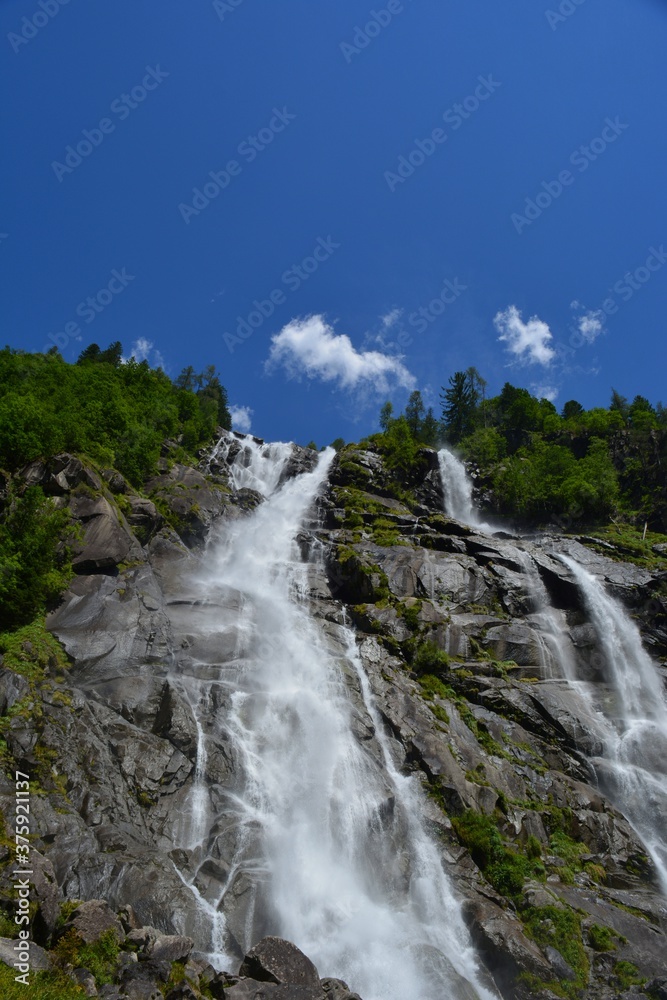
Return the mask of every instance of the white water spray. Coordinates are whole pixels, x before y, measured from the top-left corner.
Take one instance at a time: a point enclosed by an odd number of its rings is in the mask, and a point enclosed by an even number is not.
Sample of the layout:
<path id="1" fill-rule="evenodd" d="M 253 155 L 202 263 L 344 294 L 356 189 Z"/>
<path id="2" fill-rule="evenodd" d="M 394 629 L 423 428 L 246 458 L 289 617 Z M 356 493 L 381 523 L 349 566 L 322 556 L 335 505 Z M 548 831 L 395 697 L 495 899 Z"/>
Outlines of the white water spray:
<path id="1" fill-rule="evenodd" d="M 443 488 L 445 512 L 447 516 L 482 532 L 493 533 L 495 529 L 481 520 L 473 501 L 473 484 L 466 470 L 464 463 L 446 448 L 441 448 L 438 453 L 439 464 Z"/>
<path id="2" fill-rule="evenodd" d="M 473 948 L 437 852 L 421 825 L 421 787 L 396 770 L 356 647 L 354 634 L 347 626 L 316 621 L 307 603 L 309 569 L 295 541 L 326 475 L 334 452 L 320 456 L 317 467 L 276 489 L 289 454 L 284 445 L 271 453 L 250 442 L 231 471 L 234 483 L 250 481 L 265 488 L 270 497 L 248 517 L 228 524 L 208 551 L 212 565 L 205 589 L 211 603 L 236 596 L 234 656 L 219 668 L 231 695 L 231 711 L 226 721 L 238 781 L 202 843 L 201 861 L 216 857 L 216 841 L 233 826 L 233 854 L 222 896 L 212 904 L 201 901 L 203 915 L 213 922 L 212 951 L 224 958 L 226 927 L 214 915 L 222 909 L 230 916 L 237 900 L 245 915 L 240 944 L 246 948 L 266 932 L 291 939 L 315 961 L 323 974 L 341 977 L 366 1000 L 470 1000 L 495 996 L 479 983 Z M 360 709 L 375 730 L 379 754 L 354 735 L 352 724 Z M 351 673 L 357 677 L 362 702 L 355 709 L 347 680 Z"/>

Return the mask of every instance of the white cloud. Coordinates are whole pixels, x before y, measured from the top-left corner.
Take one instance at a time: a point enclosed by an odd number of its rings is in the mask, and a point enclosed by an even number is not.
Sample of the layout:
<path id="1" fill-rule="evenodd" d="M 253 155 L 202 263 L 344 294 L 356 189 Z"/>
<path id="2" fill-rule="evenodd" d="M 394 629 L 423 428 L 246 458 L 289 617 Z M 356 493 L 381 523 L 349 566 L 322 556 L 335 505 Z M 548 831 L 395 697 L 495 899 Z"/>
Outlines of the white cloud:
<path id="1" fill-rule="evenodd" d="M 272 345 L 266 365 L 267 371 L 283 366 L 289 378 L 299 378 L 304 375 L 308 378 L 337 383 L 339 388 L 346 390 L 368 387 L 378 393 L 388 393 L 394 384 L 412 390 L 416 385 L 416 380 L 402 362 L 401 356 L 390 357 L 379 351 L 357 351 L 347 334 L 337 335 L 320 314 L 293 320 L 272 338 Z"/>
<path id="2" fill-rule="evenodd" d="M 402 309 L 395 308 L 380 318 L 384 329 L 389 331 L 399 320 L 402 314 Z"/>
<path id="3" fill-rule="evenodd" d="M 535 316 L 531 317 L 525 324 L 518 309 L 512 305 L 504 311 L 498 312 L 494 318 L 494 324 L 500 335 L 498 339 L 506 343 L 507 349 L 514 357 L 517 362 L 533 364 L 538 363 L 546 366 L 550 365 L 556 354 L 555 350 L 549 345 L 553 338 L 548 325 Z"/>
<path id="4" fill-rule="evenodd" d="M 578 327 L 579 331 L 587 343 L 593 343 L 597 337 L 603 332 L 603 313 L 599 310 L 595 311 L 588 311 L 578 319 Z"/>
<path id="5" fill-rule="evenodd" d="M 234 429 L 242 433 L 248 433 L 251 429 L 252 416 L 254 412 L 250 407 L 231 405 L 229 409 Z"/>
<path id="6" fill-rule="evenodd" d="M 158 350 L 154 349 L 154 344 L 146 338 L 140 338 L 133 343 L 130 354 L 130 358 L 134 358 L 137 362 L 148 361 L 152 368 L 165 368 L 165 362 L 163 356 Z M 129 358 L 122 357 L 123 364 L 128 362 Z"/>
<path id="7" fill-rule="evenodd" d="M 539 399 L 543 398 L 551 402 L 554 402 L 560 391 L 558 387 L 552 385 L 538 384 L 533 383 L 531 387 L 535 396 Z"/>
<path id="8" fill-rule="evenodd" d="M 131 357 L 134 357 L 136 361 L 140 362 L 144 360 L 148 360 L 150 354 L 154 346 L 152 342 L 145 338 L 140 338 L 132 344 Z"/>

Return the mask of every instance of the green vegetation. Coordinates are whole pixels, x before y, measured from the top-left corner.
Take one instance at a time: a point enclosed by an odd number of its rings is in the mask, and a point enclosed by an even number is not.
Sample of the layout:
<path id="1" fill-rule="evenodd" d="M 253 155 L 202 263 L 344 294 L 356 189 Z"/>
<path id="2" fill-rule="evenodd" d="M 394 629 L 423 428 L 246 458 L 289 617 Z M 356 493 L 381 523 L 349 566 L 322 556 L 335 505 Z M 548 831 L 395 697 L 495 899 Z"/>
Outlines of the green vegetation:
<path id="1" fill-rule="evenodd" d="M 67 364 L 56 351 L 45 354 L 28 354 L 5 347 L 0 353 L 0 467 L 13 472 L 33 460 L 66 451 L 84 453 L 100 464 L 115 467 L 137 486 L 154 471 L 164 439 L 177 437 L 185 455 L 191 455 L 213 435 L 216 426 L 231 427 L 226 395 L 213 366 L 198 374 L 188 367 L 174 383 L 161 369 L 152 370 L 146 361 L 122 360 L 119 342 L 104 351 L 91 344 L 74 364 Z"/>
<path id="2" fill-rule="evenodd" d="M 68 930 L 58 941 L 53 951 L 56 961 L 62 965 L 70 964 L 75 968 L 84 968 L 91 972 L 98 987 L 113 982 L 120 950 L 120 946 L 115 932 L 112 928 L 104 933 L 98 940 L 91 944 L 85 944 L 74 929 Z"/>
<path id="3" fill-rule="evenodd" d="M 452 818 L 452 824 L 461 843 L 468 848 L 473 859 L 493 887 L 501 894 L 516 901 L 520 898 L 524 883 L 529 878 L 545 879 L 545 871 L 539 861 L 521 854 L 513 847 L 508 846 L 504 841 L 494 818 L 480 814 L 472 810 L 466 810 L 461 816 Z"/>
<path id="4" fill-rule="evenodd" d="M 41 489 L 36 486 L 27 487 L 21 494 L 13 483 L 0 503 L 0 618 L 5 628 L 17 628 L 30 621 L 50 604 L 66 586 L 71 575 L 67 549 L 61 545 L 61 540 L 67 533 L 69 518 L 66 511 L 57 509 L 51 499 L 45 497 Z"/>
<path id="5" fill-rule="evenodd" d="M 594 924 L 588 929 L 588 937 L 590 945 L 595 951 L 602 952 L 606 952 L 615 950 L 616 946 L 614 942 L 615 932 L 605 926 Z"/>
<path id="6" fill-rule="evenodd" d="M 645 983 L 647 979 L 640 977 L 638 968 L 634 963 L 627 961 L 620 961 L 615 964 L 613 971 L 619 980 L 619 984 L 622 989 L 628 989 L 634 985 L 641 985 Z"/>
<path id="7" fill-rule="evenodd" d="M 447 653 L 440 649 L 434 642 L 428 640 L 417 646 L 412 662 L 412 669 L 419 675 L 440 674 L 445 673 L 449 670 L 450 658 Z"/>
<path id="8" fill-rule="evenodd" d="M 84 989 L 74 983 L 65 973 L 60 971 L 46 972 L 31 972 L 29 987 L 15 980 L 16 971 L 0 963 L 0 993 L 4 1000 L 82 1000 L 86 995 Z"/>
<path id="9" fill-rule="evenodd" d="M 582 938 L 581 916 L 569 907 L 555 906 L 529 907 L 520 912 L 526 932 L 542 948 L 552 946 L 558 951 L 574 972 L 575 978 L 572 982 L 562 981 L 559 988 L 567 995 L 574 995 L 587 984 L 589 972 L 589 964 Z"/>
<path id="10" fill-rule="evenodd" d="M 440 422 L 425 408 L 418 391 L 412 394 L 405 412 L 395 417 L 390 403 L 383 407 L 380 420 L 382 432 L 367 439 L 384 455 L 386 465 L 409 484 L 422 467 L 421 445 L 454 444 L 465 459 L 480 467 L 484 486 L 492 492 L 497 512 L 539 523 L 557 522 L 566 530 L 579 525 L 607 525 L 611 517 L 643 527 L 645 522 L 656 531 L 667 531 L 667 500 L 665 496 L 665 467 L 667 463 L 667 409 L 638 396 L 630 403 L 613 390 L 609 407 L 586 410 L 574 399 L 565 403 L 560 414 L 549 400 L 536 398 L 528 390 L 506 383 L 498 396 L 486 398 L 486 382 L 474 368 L 453 373 L 441 394 L 442 412 Z M 638 555 L 655 561 L 656 557 L 645 544 Z M 665 541 L 662 536 L 650 541 Z"/>

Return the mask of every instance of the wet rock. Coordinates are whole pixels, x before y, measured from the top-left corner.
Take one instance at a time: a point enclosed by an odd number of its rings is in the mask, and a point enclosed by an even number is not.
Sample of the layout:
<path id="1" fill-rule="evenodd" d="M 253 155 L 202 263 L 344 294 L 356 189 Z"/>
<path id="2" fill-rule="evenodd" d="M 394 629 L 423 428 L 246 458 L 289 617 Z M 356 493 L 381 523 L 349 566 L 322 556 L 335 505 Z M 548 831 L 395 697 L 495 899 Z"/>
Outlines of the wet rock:
<path id="1" fill-rule="evenodd" d="M 361 1000 L 358 994 L 351 991 L 347 984 L 340 979 L 326 978 L 321 980 L 322 989 L 327 1000 Z"/>
<path id="2" fill-rule="evenodd" d="M 307 986 L 319 986 L 319 975 L 314 965 L 293 943 L 274 936 L 268 936 L 259 941 L 246 955 L 239 970 L 239 976 L 244 976 L 264 982 L 280 984 L 284 983 Z"/>
<path id="3" fill-rule="evenodd" d="M 469 927 L 473 941 L 478 949 L 485 964 L 502 989 L 513 985 L 519 975 L 525 972 L 547 981 L 552 977 L 552 967 L 538 947 L 526 937 L 518 920 L 492 901 L 478 897 L 464 903 L 463 914 Z"/>

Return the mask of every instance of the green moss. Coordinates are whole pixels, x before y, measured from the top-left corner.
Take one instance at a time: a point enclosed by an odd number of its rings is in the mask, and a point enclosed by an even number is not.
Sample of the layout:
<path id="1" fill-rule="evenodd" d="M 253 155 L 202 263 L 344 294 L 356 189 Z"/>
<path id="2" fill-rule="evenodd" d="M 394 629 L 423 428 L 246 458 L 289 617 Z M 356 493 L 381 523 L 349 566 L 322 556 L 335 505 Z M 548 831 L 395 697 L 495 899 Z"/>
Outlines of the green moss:
<path id="1" fill-rule="evenodd" d="M 614 933 L 609 927 L 593 924 L 588 931 L 588 938 L 590 945 L 595 951 L 602 952 L 606 952 L 615 950 L 616 946 L 614 942 Z"/>
<path id="2" fill-rule="evenodd" d="M 445 699 L 456 699 L 457 695 L 449 685 L 444 684 L 440 678 L 429 674 L 425 674 L 419 678 L 419 683 L 422 689 L 424 698 L 430 701 L 435 696 Z"/>
<path id="3" fill-rule="evenodd" d="M 451 819 L 454 829 L 461 843 L 468 848 L 474 861 L 494 888 L 503 895 L 511 899 L 519 898 L 525 882 L 528 878 L 544 878 L 544 870 L 541 865 L 518 853 L 516 849 L 505 844 L 494 819 L 467 809 L 461 816 Z"/>
<path id="4" fill-rule="evenodd" d="M 619 980 L 619 984 L 622 989 L 627 989 L 634 985 L 641 985 L 645 983 L 646 979 L 640 976 L 638 967 L 634 963 L 627 961 L 620 961 L 615 964 L 613 971 Z"/>
<path id="5" fill-rule="evenodd" d="M 3 655 L 3 667 L 28 678 L 40 679 L 48 666 L 57 671 L 65 671 L 69 665 L 65 652 L 53 635 L 46 630 L 44 618 L 40 616 L 33 622 L 14 632 L 0 634 L 0 651 Z"/>
<path id="6" fill-rule="evenodd" d="M 582 938 L 581 916 L 570 908 L 563 908 L 554 906 L 530 907 L 522 911 L 521 916 L 527 934 L 542 948 L 552 946 L 559 952 L 575 973 L 576 980 L 570 985 L 576 989 L 581 989 L 587 984 L 589 972 L 589 964 Z"/>

